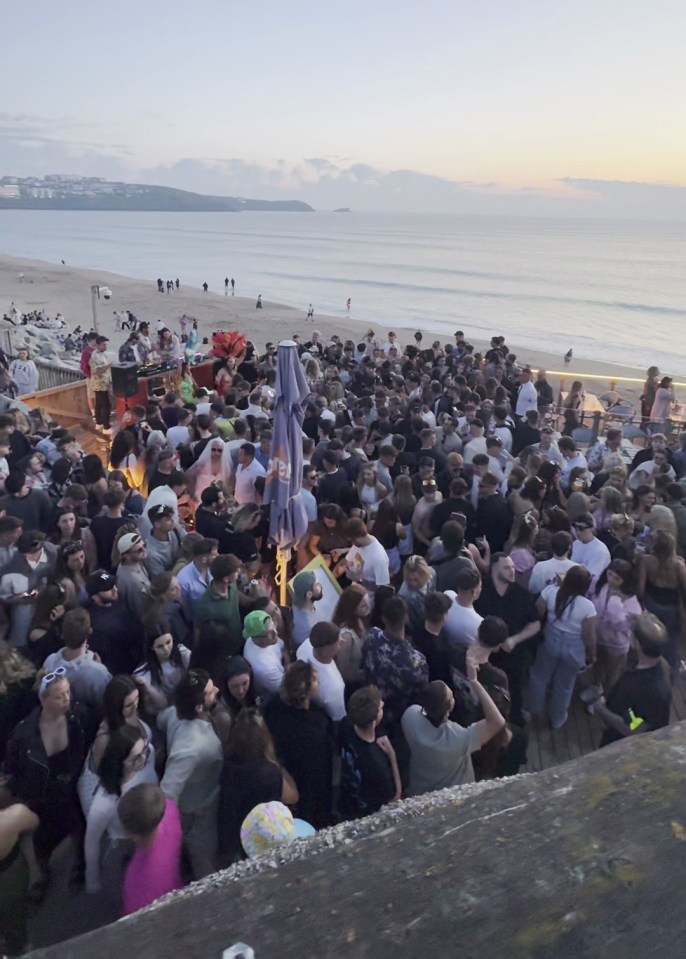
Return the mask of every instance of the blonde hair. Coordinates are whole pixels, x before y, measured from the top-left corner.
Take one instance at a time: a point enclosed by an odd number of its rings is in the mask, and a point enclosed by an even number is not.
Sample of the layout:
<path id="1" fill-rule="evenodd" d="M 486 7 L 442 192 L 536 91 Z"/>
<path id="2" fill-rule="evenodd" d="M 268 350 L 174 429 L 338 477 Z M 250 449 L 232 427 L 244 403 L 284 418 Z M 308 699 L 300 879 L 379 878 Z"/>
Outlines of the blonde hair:
<path id="1" fill-rule="evenodd" d="M 417 555 L 413 555 L 408 558 L 403 570 L 403 579 L 406 580 L 406 574 L 411 573 L 420 574 L 424 580 L 424 585 L 430 581 L 432 577 L 432 570 L 424 557 Z"/>
<path id="2" fill-rule="evenodd" d="M 671 534 L 677 540 L 677 530 L 675 518 L 673 513 L 668 507 L 661 505 L 656 505 L 651 508 L 646 519 L 646 526 L 653 532 L 663 531 Z"/>
<path id="3" fill-rule="evenodd" d="M 0 640 L 0 695 L 6 695 L 11 685 L 36 676 L 36 668 L 12 646 Z"/>

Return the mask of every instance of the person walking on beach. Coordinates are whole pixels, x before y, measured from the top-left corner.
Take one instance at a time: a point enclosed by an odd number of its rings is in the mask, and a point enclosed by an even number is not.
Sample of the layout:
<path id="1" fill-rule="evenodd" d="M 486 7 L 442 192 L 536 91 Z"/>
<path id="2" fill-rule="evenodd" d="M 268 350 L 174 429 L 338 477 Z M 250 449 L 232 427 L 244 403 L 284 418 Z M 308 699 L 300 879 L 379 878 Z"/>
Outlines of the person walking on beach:
<path id="1" fill-rule="evenodd" d="M 231 281 L 232 297 L 235 293 L 235 279 L 233 278 L 232 277 L 230 283 Z"/>
<path id="2" fill-rule="evenodd" d="M 180 282 L 178 278 L 176 278 L 175 283 L 176 290 L 178 291 L 180 287 Z"/>
<path id="3" fill-rule="evenodd" d="M 257 299 L 255 308 L 258 309 L 262 309 L 262 301 L 261 294 L 259 294 Z"/>
<path id="4" fill-rule="evenodd" d="M 307 315 L 307 319 L 312 321 L 313 323 L 314 319 L 314 312 L 312 304 L 310 302 Z"/>
<path id="5" fill-rule="evenodd" d="M 164 291 L 164 284 L 162 279 L 158 277 L 157 282 L 158 292 L 163 293 Z"/>
<path id="6" fill-rule="evenodd" d="M 225 296 L 228 296 L 228 294 L 229 280 L 227 276 L 224 281 L 225 292 Z"/>
<path id="7" fill-rule="evenodd" d="M 205 294 L 208 292 L 208 285 L 206 281 L 205 283 L 203 283 L 202 287 Z"/>
<path id="8" fill-rule="evenodd" d="M 573 350 L 571 349 L 565 354 L 564 359 L 564 361 L 565 365 L 569 365 L 570 362 L 573 357 Z"/>
<path id="9" fill-rule="evenodd" d="M 351 306 L 351 298 L 348 298 L 346 304 L 347 310 L 349 313 Z"/>

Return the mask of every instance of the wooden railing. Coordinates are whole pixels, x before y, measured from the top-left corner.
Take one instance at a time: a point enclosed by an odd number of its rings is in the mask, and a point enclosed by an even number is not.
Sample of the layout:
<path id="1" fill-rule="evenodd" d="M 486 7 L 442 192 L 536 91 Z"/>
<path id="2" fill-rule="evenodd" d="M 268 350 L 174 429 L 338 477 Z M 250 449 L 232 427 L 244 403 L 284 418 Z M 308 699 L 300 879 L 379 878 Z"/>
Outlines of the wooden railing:
<path id="1" fill-rule="evenodd" d="M 39 372 L 39 391 L 49 390 L 81 381 L 86 381 L 80 370 L 67 367 L 61 364 L 50 361 L 37 357 L 35 362 Z"/>

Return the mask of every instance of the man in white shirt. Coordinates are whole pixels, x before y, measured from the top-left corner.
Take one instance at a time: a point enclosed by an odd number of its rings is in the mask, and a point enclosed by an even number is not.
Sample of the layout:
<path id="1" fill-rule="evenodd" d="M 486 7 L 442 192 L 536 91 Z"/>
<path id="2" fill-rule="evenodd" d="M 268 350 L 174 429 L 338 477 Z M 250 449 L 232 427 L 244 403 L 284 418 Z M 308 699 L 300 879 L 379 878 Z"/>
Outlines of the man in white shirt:
<path id="1" fill-rule="evenodd" d="M 537 411 L 538 407 L 538 396 L 532 378 L 531 369 L 523 369 L 519 375 L 521 385 L 517 397 L 515 413 L 517 417 L 523 419 L 530 410 Z"/>
<path id="2" fill-rule="evenodd" d="M 551 543 L 553 555 L 551 559 L 538 562 L 534 565 L 528 585 L 529 592 L 534 595 L 539 595 L 546 586 L 561 582 L 569 568 L 577 564 L 570 557 L 570 552 L 572 548 L 572 537 L 567 531 L 558 531 L 553 535 Z"/>
<path id="3" fill-rule="evenodd" d="M 564 491 L 568 493 L 571 471 L 576 468 L 587 470 L 587 460 L 583 454 L 579 452 L 573 439 L 568 436 L 562 436 L 558 443 L 558 447 L 563 459 L 561 482 Z"/>
<path id="4" fill-rule="evenodd" d="M 464 447 L 463 455 L 465 464 L 471 464 L 476 454 L 487 454 L 487 447 L 483 423 L 479 418 L 474 419 L 469 427 L 469 437 Z"/>
<path id="5" fill-rule="evenodd" d="M 676 480 L 676 475 L 673 468 L 669 463 L 667 456 L 667 452 L 663 450 L 654 450 L 652 459 L 643 462 L 633 470 L 629 477 L 628 484 L 631 490 L 635 490 L 642 484 L 654 486 L 656 476 L 661 475 L 666 475 L 671 483 Z"/>
<path id="6" fill-rule="evenodd" d="M 254 486 L 255 480 L 258 476 L 266 476 L 266 472 L 262 466 L 255 458 L 255 448 L 253 444 L 245 442 L 241 446 L 238 453 L 238 465 L 234 478 L 235 482 L 234 499 L 237 506 L 256 502 L 256 498 Z"/>
<path id="7" fill-rule="evenodd" d="M 588 594 L 593 595 L 599 578 L 611 561 L 611 555 L 606 545 L 595 536 L 594 521 L 591 513 L 584 513 L 579 516 L 573 525 L 576 539 L 572 547 L 571 558 L 575 564 L 586 566 L 593 578 Z"/>
<path id="8" fill-rule="evenodd" d="M 348 551 L 345 560 L 345 565 L 348 577 L 351 581 L 359 583 L 372 590 L 378 585 L 390 585 L 389 558 L 387 552 L 376 538 L 370 535 L 364 522 L 358 518 L 352 518 L 346 523 L 345 531 L 353 544 Z"/>
<path id="9" fill-rule="evenodd" d="M 314 624 L 309 638 L 300 645 L 296 654 L 297 659 L 310 663 L 318 674 L 319 690 L 316 699 L 333 722 L 339 722 L 346 714 L 346 709 L 344 696 L 345 684 L 335 661 L 335 656 L 338 651 L 340 630 L 334 623 L 324 621 Z"/>
<path id="10" fill-rule="evenodd" d="M 447 589 L 444 594 L 452 600 L 452 605 L 447 615 L 444 628 L 445 635 L 451 645 L 469 646 L 475 641 L 479 626 L 482 621 L 483 617 L 476 612 L 473 605 L 481 593 L 481 575 L 474 569 L 465 568 L 457 574 L 455 581 L 457 592 Z"/>
<path id="11" fill-rule="evenodd" d="M 555 433 L 553 429 L 549 427 L 544 427 L 540 433 L 540 442 L 531 447 L 532 451 L 537 453 L 544 461 L 554 463 L 562 468 L 565 464 L 564 458 L 558 447 L 555 437 Z"/>
<path id="12" fill-rule="evenodd" d="M 284 674 L 286 657 L 285 644 L 278 636 L 271 616 L 263 610 L 254 610 L 245 617 L 243 635 L 246 640 L 242 654 L 252 668 L 255 691 L 257 695 L 271 697 L 278 694 Z"/>
<path id="13" fill-rule="evenodd" d="M 166 442 L 173 450 L 177 450 L 181 446 L 187 446 L 190 442 L 190 435 L 189 426 L 191 422 L 193 413 L 189 410 L 183 409 L 179 411 L 178 424 L 168 429 L 166 436 Z"/>

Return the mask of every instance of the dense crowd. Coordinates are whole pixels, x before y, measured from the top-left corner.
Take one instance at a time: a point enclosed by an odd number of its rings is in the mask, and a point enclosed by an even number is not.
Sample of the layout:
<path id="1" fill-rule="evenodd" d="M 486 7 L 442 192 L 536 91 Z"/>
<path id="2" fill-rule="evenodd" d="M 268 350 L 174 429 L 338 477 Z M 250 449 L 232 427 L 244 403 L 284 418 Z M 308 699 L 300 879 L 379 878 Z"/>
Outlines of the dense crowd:
<path id="1" fill-rule="evenodd" d="M 620 428 L 612 427 L 588 450 L 578 448 L 576 394 L 560 412 L 545 374 L 520 367 L 500 336 L 482 356 L 457 332 L 454 343 L 402 346 L 393 332 L 382 343 L 371 330 L 359 344 L 314 333 L 297 348 L 311 392 L 303 426 L 302 498 L 310 525 L 292 556 L 290 607 L 274 602 L 274 552 L 263 495 L 271 454 L 276 358 L 274 343 L 220 363 L 213 393 L 195 388 L 190 375 L 117 422 L 107 459 L 85 454 L 68 430 L 20 410 L 0 415 L 0 599 L 5 637 L 0 646 L 0 757 L 4 762 L 4 809 L 0 814 L 0 921 L 10 954 L 24 946 L 27 897 L 39 902 L 50 880 L 51 856 L 66 837 L 73 839 L 73 886 L 108 903 L 113 917 L 137 909 L 187 881 L 337 821 L 361 817 L 405 796 L 516 772 L 527 763 L 527 731 L 534 722 L 564 727 L 576 693 L 605 726 L 601 745 L 668 724 L 672 682 L 680 667 L 683 598 L 686 594 L 686 453 L 655 431 L 629 453 Z M 91 337 L 81 358 L 99 426 L 110 431 L 111 356 L 107 339 Z M 177 348 L 167 330 L 151 342 L 144 324 L 128 335 L 133 349 Z M 321 564 L 338 591 L 334 607 L 325 607 Z"/>

